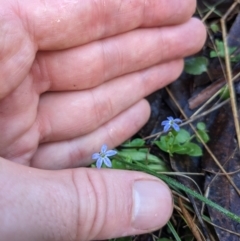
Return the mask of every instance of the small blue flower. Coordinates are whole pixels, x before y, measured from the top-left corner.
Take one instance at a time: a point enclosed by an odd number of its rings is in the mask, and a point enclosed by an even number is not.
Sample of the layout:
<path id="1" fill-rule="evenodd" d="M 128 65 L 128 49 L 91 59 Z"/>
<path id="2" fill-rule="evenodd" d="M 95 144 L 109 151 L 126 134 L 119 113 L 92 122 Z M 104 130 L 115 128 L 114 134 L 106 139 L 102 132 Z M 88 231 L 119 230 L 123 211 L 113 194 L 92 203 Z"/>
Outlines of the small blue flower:
<path id="1" fill-rule="evenodd" d="M 178 118 L 174 119 L 173 117 L 167 117 L 168 120 L 162 121 L 161 125 L 164 126 L 164 130 L 162 131 L 166 132 L 172 127 L 174 130 L 178 132 L 180 129 L 179 125 L 176 123 L 181 123 L 182 121 L 182 120 Z"/>
<path id="2" fill-rule="evenodd" d="M 107 150 L 107 145 L 105 144 L 103 144 L 101 148 L 101 151 L 99 153 L 95 153 L 92 155 L 92 159 L 97 160 L 96 162 L 96 166 L 99 170 L 100 169 L 103 163 L 108 167 L 112 167 L 112 164 L 109 158 L 107 157 L 113 156 L 117 154 L 117 151 L 113 150 Z"/>

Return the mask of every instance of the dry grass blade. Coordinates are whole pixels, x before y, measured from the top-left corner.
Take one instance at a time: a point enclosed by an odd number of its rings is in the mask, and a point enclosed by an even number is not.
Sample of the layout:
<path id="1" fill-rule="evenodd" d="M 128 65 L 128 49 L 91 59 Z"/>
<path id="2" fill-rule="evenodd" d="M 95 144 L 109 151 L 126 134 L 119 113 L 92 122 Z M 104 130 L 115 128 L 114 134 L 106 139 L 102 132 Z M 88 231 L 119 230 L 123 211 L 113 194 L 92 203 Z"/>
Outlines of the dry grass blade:
<path id="1" fill-rule="evenodd" d="M 240 148 L 240 129 L 238 115 L 236 100 L 234 88 L 233 83 L 232 72 L 231 68 L 231 64 L 229 55 L 229 51 L 227 43 L 226 21 L 227 16 L 233 11 L 236 6 L 237 6 L 238 2 L 234 2 L 227 12 L 221 19 L 221 24 L 223 35 L 225 55 L 225 59 L 227 71 L 227 79 L 230 95 L 231 104 L 233 115 L 236 132 L 238 141 L 238 145 Z"/>
<path id="2" fill-rule="evenodd" d="M 203 235 L 200 232 L 197 226 L 194 221 L 194 220 L 188 211 L 184 206 L 183 202 L 181 198 L 178 199 L 179 202 L 179 206 L 181 209 L 183 215 L 186 221 L 186 222 L 188 225 L 194 236 L 197 241 L 201 241 L 205 240 Z"/>
<path id="3" fill-rule="evenodd" d="M 213 223 L 208 219 L 203 216 L 204 221 L 213 226 L 220 229 L 225 231 L 231 234 L 233 234 L 239 237 L 240 237 L 240 234 L 230 230 L 222 227 Z M 174 207 L 178 212 L 182 212 L 181 208 L 175 204 L 174 203 Z M 193 213 L 195 212 L 189 207 L 190 206 L 185 205 L 185 209 L 189 210 L 187 211 Z M 212 239 L 210 240 L 212 240 L 216 241 L 215 240 L 214 238 Z M 188 201 L 188 200 L 183 199 L 183 200 Z"/>

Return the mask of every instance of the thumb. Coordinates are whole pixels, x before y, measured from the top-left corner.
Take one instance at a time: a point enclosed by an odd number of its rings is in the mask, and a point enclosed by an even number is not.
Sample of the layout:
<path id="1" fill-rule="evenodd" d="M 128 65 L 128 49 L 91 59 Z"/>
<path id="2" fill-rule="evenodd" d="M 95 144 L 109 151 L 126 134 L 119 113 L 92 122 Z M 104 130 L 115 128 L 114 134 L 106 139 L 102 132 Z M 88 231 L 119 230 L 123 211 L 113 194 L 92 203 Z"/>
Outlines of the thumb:
<path id="1" fill-rule="evenodd" d="M 96 240 L 145 233 L 160 228 L 167 222 L 171 215 L 172 211 L 172 199 L 170 191 L 166 185 L 161 181 L 144 173 L 104 169 L 100 170 L 82 168 L 57 171 L 40 170 L 19 165 L 0 158 L 0 232 L 1 240 L 21 241 L 54 240 Z"/>

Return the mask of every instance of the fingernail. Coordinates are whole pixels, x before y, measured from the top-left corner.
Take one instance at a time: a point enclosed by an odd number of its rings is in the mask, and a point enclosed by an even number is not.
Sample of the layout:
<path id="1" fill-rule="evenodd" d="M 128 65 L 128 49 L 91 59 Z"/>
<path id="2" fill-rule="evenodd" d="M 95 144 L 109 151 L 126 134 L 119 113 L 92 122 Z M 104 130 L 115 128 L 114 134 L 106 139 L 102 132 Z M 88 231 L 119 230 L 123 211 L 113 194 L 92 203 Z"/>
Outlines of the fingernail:
<path id="1" fill-rule="evenodd" d="M 133 213 L 132 224 L 134 228 L 144 230 L 152 230 L 160 228 L 164 226 L 171 216 L 173 207 L 172 200 L 172 196 L 170 191 L 166 184 L 160 181 L 144 180 L 137 180 L 133 185 Z"/>

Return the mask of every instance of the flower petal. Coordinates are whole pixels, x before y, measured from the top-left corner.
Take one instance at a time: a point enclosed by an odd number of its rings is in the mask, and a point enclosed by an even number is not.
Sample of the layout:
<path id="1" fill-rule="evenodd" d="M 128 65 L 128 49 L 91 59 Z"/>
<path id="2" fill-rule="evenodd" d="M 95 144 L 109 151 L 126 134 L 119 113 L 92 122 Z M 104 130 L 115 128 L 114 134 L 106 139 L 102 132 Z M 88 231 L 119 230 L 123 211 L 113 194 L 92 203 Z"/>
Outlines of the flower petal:
<path id="1" fill-rule="evenodd" d="M 107 145 L 105 144 L 103 144 L 101 148 L 101 153 L 105 153 L 107 150 Z"/>
<path id="2" fill-rule="evenodd" d="M 100 154 L 99 153 L 95 153 L 92 155 L 92 159 L 95 160 L 99 158 L 100 156 Z"/>
<path id="3" fill-rule="evenodd" d="M 168 120 L 170 121 L 174 120 L 174 118 L 170 116 L 171 117 L 167 117 Z"/>
<path id="4" fill-rule="evenodd" d="M 178 123 L 182 123 L 182 120 L 178 118 L 177 118 L 173 120 L 175 121 L 173 122 Z"/>
<path id="5" fill-rule="evenodd" d="M 109 150 L 106 152 L 106 156 L 113 156 L 117 154 L 117 151 L 115 150 Z"/>
<path id="6" fill-rule="evenodd" d="M 180 127 L 175 123 L 173 123 L 172 126 L 174 130 L 178 132 L 180 129 Z"/>
<path id="7" fill-rule="evenodd" d="M 105 156 L 103 159 L 104 163 L 107 167 L 112 167 L 112 164 L 109 158 Z"/>
<path id="8" fill-rule="evenodd" d="M 162 120 L 161 125 L 166 125 L 170 122 L 167 120 L 163 121 Z"/>
<path id="9" fill-rule="evenodd" d="M 101 157 L 99 157 L 96 162 L 96 166 L 99 170 L 101 167 L 103 162 L 103 158 Z"/>
<path id="10" fill-rule="evenodd" d="M 168 125 L 167 123 L 164 127 L 164 130 L 162 131 L 166 132 L 170 129 L 171 125 L 169 122 Z"/>

